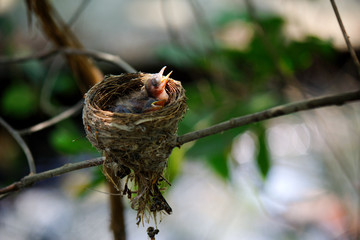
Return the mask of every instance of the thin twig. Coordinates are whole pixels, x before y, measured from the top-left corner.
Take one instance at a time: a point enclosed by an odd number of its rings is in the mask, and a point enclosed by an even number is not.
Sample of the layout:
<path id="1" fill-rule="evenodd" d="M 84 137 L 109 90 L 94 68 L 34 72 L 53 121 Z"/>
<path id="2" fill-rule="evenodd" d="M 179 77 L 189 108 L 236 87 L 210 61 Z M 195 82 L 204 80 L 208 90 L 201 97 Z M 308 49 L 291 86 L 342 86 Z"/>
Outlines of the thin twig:
<path id="1" fill-rule="evenodd" d="M 114 185 L 114 184 L 110 183 L 108 184 L 111 195 L 110 196 L 110 206 L 111 218 L 110 227 L 113 233 L 113 239 L 116 240 L 125 240 L 126 238 L 125 223 L 125 219 L 124 214 L 118 214 L 124 212 L 124 209 L 123 198 L 119 193 L 119 192 Z"/>
<path id="2" fill-rule="evenodd" d="M 357 68 L 359 76 L 360 76 L 360 63 L 355 51 L 351 43 L 344 26 L 335 1 L 336 0 L 330 0 L 332 6 L 337 19 L 343 35 L 345 41 L 347 45 L 347 47 L 350 53 L 355 65 Z"/>
<path id="3" fill-rule="evenodd" d="M 360 100 L 360 90 L 356 91 L 314 98 L 307 100 L 283 105 L 275 107 L 256 113 L 236 118 L 231 119 L 227 121 L 214 125 L 208 128 L 197 131 L 191 132 L 178 137 L 176 142 L 176 146 L 180 146 L 188 142 L 196 140 L 201 138 L 219 133 L 234 128 L 253 123 L 297 112 L 307 110 L 328 106 L 335 105 L 339 106 L 351 101 Z"/>
<path id="4" fill-rule="evenodd" d="M 39 60 L 45 59 L 54 55 L 60 53 L 71 55 L 85 55 L 91 57 L 96 60 L 106 62 L 114 65 L 121 68 L 129 73 L 137 72 L 133 67 L 118 56 L 107 53 L 94 50 L 90 50 L 69 48 L 61 48 L 57 49 L 53 49 L 47 52 L 38 54 L 34 54 L 29 56 L 21 57 L 7 58 L 9 57 L 0 57 L 0 64 L 12 64 L 26 62 L 26 61 L 38 59 Z"/>
<path id="5" fill-rule="evenodd" d="M 188 2 L 190 6 L 193 13 L 195 19 L 200 28 L 203 30 L 206 35 L 206 38 L 209 39 L 211 46 L 211 47 L 216 48 L 217 46 L 214 37 L 212 33 L 213 32 L 209 24 L 206 20 L 206 17 L 202 8 L 200 4 L 197 0 L 188 0 Z"/>
<path id="6" fill-rule="evenodd" d="M 60 109 L 65 109 L 61 106 L 56 106 L 51 103 L 51 99 L 52 91 L 58 75 L 60 73 L 60 69 L 63 65 L 65 61 L 57 61 L 55 56 L 51 61 L 42 86 L 40 94 L 40 106 L 43 111 L 47 114 L 52 116 L 58 114 Z M 70 18 L 70 19 L 64 27 L 70 29 L 79 18 L 84 11 L 90 2 L 90 0 L 82 0 L 80 4 Z M 59 14 L 56 12 L 57 16 Z M 60 59 L 63 60 L 65 59 Z"/>
<path id="7" fill-rule="evenodd" d="M 57 55 L 51 61 L 44 77 L 44 80 L 41 88 L 40 95 L 40 107 L 43 112 L 51 116 L 58 114 L 58 113 L 64 109 L 60 106 L 56 106 L 51 102 L 51 98 L 55 84 L 61 71 L 60 70 L 63 66 L 65 62 L 64 59 L 61 59 L 61 56 Z"/>
<path id="8" fill-rule="evenodd" d="M 103 157 L 93 159 L 84 161 L 76 163 L 69 163 L 57 168 L 43 172 L 26 176 L 20 180 L 16 182 L 15 182 L 8 186 L 0 189 L 0 194 L 5 194 L 19 190 L 30 186 L 37 182 L 67 173 L 73 171 L 85 168 L 96 166 L 103 164 L 105 158 Z"/>
<path id="9" fill-rule="evenodd" d="M 44 129 L 53 125 L 57 124 L 57 123 L 66 119 L 81 111 L 83 104 L 83 100 L 80 100 L 78 103 L 65 111 L 50 119 L 43 122 L 37 124 L 31 127 L 20 130 L 18 130 L 18 133 L 22 135 L 30 134 Z"/>
<path id="10" fill-rule="evenodd" d="M 114 55 L 107 53 L 94 50 L 73 49 L 65 48 L 67 49 L 62 49 L 61 52 L 68 54 L 81 55 L 85 55 L 93 58 L 96 60 L 98 60 L 110 63 L 125 70 L 126 72 L 131 73 L 137 72 L 133 67 L 117 55 Z"/>
<path id="11" fill-rule="evenodd" d="M 184 48 L 183 44 L 181 42 L 181 37 L 178 31 L 175 30 L 172 26 L 170 19 L 173 19 L 173 15 L 172 14 L 169 10 L 167 4 L 170 2 L 166 0 L 162 0 L 160 3 L 160 8 L 162 16 L 164 20 L 165 28 L 170 39 L 175 45 L 180 47 Z"/>
<path id="12" fill-rule="evenodd" d="M 27 56 L 17 57 L 8 57 L 0 56 L 0 64 L 14 64 L 26 62 L 32 60 L 42 60 L 53 56 L 59 53 L 60 53 L 61 49 L 52 49 L 52 50 L 42 53 L 38 53 Z"/>
<path id="13" fill-rule="evenodd" d="M 29 148 L 23 139 L 18 132 L 11 127 L 5 120 L 0 117 L 0 124 L 7 129 L 7 130 L 14 138 L 23 150 L 27 159 L 30 172 L 30 175 L 32 175 L 36 173 L 36 167 L 34 161 L 34 159 Z"/>
<path id="14" fill-rule="evenodd" d="M 74 13 L 70 19 L 67 24 L 69 27 L 73 25 L 77 20 L 83 12 L 88 5 L 89 5 L 90 1 L 91 0 L 82 0 L 81 4 L 79 6 Z"/>
<path id="15" fill-rule="evenodd" d="M 193 54 L 196 50 L 190 43 L 186 43 L 186 44 L 182 43 L 182 41 L 183 37 L 176 28 L 175 24 L 172 24 L 171 21 L 173 19 L 173 15 L 171 11 L 169 11 L 168 5 L 169 1 L 165 0 L 161 0 L 161 13 L 164 20 L 165 28 L 166 31 L 172 44 L 174 44 L 177 48 L 181 49 L 183 53 L 186 57 L 191 58 L 190 53 L 189 55 L 190 51 Z"/>

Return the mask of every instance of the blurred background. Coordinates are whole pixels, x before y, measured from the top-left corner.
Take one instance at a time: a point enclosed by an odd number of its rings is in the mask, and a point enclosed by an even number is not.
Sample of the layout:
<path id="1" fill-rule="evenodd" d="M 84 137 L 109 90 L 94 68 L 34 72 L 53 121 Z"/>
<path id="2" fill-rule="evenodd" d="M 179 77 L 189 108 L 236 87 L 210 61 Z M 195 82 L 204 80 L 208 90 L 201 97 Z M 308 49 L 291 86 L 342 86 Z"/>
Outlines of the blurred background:
<path id="1" fill-rule="evenodd" d="M 288 0 L 256 1 L 226 0 L 134 0 L 76 1 L 49 1 L 87 49 L 102 51 L 118 55 L 139 71 L 156 73 L 164 66 L 173 71 L 172 77 L 181 81 L 186 90 L 189 109 L 179 128 L 179 135 L 204 128 L 231 118 L 257 112 L 275 106 L 308 98 L 359 89 L 359 77 L 348 52 L 330 2 L 323 0 L 292 1 Z M 162 217 L 156 239 L 252 239 L 256 240 L 277 239 L 359 239 L 360 229 L 360 149 L 360 117 L 359 102 L 339 107 L 335 106 L 295 114 L 241 127 L 189 143 L 173 150 L 166 175 L 173 185 L 166 190 L 166 198 L 173 210 L 173 215 Z M 38 183 L 0 201 L 0 239 L 111 239 L 109 205 L 106 185 L 100 166 L 73 172 Z M 62 55 L 16 64 L 0 64 L 0 114 L 14 129 L 23 129 L 52 117 L 77 103 L 83 97 Z M 85 138 L 80 112 L 78 114 L 51 127 L 24 137 L 32 152 L 39 172 L 100 156 Z M 0 53 L 2 57 L 27 56 L 49 50 L 54 47 L 41 32 L 35 17 L 29 25 L 24 0 L 0 0 Z M 6 186 L 28 174 L 29 170 L 25 156 L 15 141 L 4 128 L 0 126 L 0 187 Z M 338 7 L 347 32 L 356 51 L 360 46 L 359 0 L 338 1 Z M 125 198 L 127 239 L 147 239 L 146 227 L 136 227 L 136 213 Z M 121 74 L 123 70 L 106 63 L 96 62 L 104 74 Z"/>

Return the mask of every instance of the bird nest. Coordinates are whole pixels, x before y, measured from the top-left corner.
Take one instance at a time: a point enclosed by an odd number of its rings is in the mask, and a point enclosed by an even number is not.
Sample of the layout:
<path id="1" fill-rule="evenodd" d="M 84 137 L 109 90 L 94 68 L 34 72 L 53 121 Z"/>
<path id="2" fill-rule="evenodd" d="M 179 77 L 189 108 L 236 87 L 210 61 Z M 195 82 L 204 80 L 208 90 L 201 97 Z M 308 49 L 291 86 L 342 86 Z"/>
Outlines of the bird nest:
<path id="1" fill-rule="evenodd" d="M 137 218 L 137 224 L 144 220 L 145 215 L 148 221 L 151 212 L 156 220 L 157 212 L 165 212 L 170 214 L 172 210 L 160 192 L 159 185 L 162 181 L 166 181 L 163 175 L 169 155 L 176 144 L 177 130 L 178 123 L 182 118 L 187 108 L 185 92 L 180 82 L 170 78 L 165 89 L 169 97 L 166 105 L 159 110 L 142 113 L 120 113 L 111 111 L 117 99 L 125 98 L 135 92 L 144 90 L 144 77 L 147 73 L 130 73 L 132 74 L 112 75 L 106 76 L 103 81 L 96 84 L 86 93 L 83 114 L 83 121 L 88 140 L 106 157 L 103 166 L 104 175 L 123 195 L 127 195 L 131 200 L 131 207 L 138 211 Z"/>

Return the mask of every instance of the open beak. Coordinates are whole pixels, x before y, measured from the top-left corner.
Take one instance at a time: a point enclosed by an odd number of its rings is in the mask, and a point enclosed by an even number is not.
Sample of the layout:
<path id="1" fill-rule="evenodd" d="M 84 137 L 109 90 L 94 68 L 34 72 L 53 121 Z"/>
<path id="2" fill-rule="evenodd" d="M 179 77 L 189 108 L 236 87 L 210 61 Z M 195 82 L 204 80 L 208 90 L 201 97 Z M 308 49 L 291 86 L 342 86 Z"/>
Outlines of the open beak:
<path id="1" fill-rule="evenodd" d="M 171 71 L 168 75 L 164 76 L 163 75 L 163 74 L 165 70 L 166 66 L 164 66 L 160 71 L 158 74 L 161 76 L 161 86 L 164 87 L 167 83 L 169 80 L 169 78 L 171 74 L 173 71 Z"/>
<path id="2" fill-rule="evenodd" d="M 166 102 L 165 100 L 158 100 L 160 101 L 156 101 L 152 102 L 150 106 L 146 106 L 146 109 L 145 107 L 144 112 L 150 112 L 158 110 L 163 108 Z"/>
<path id="3" fill-rule="evenodd" d="M 152 103 L 152 107 L 155 107 L 160 108 L 164 107 L 164 106 L 166 102 L 165 100 L 159 100 L 161 101 L 156 101 Z"/>
<path id="4" fill-rule="evenodd" d="M 169 78 L 172 72 L 173 72 L 172 70 L 169 74 L 164 77 L 162 77 L 161 82 L 161 83 L 165 83 L 166 84 L 169 80 Z"/>

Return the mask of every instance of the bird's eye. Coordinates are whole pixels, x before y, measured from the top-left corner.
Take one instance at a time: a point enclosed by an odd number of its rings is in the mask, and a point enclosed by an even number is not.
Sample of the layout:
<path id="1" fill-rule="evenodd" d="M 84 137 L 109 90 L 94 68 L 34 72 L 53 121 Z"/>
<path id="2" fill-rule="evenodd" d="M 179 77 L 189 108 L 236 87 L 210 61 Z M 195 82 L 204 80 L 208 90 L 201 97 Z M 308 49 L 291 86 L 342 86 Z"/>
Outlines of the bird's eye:
<path id="1" fill-rule="evenodd" d="M 152 85 L 155 87 L 159 86 L 159 82 L 157 78 L 153 78 L 151 81 Z"/>

